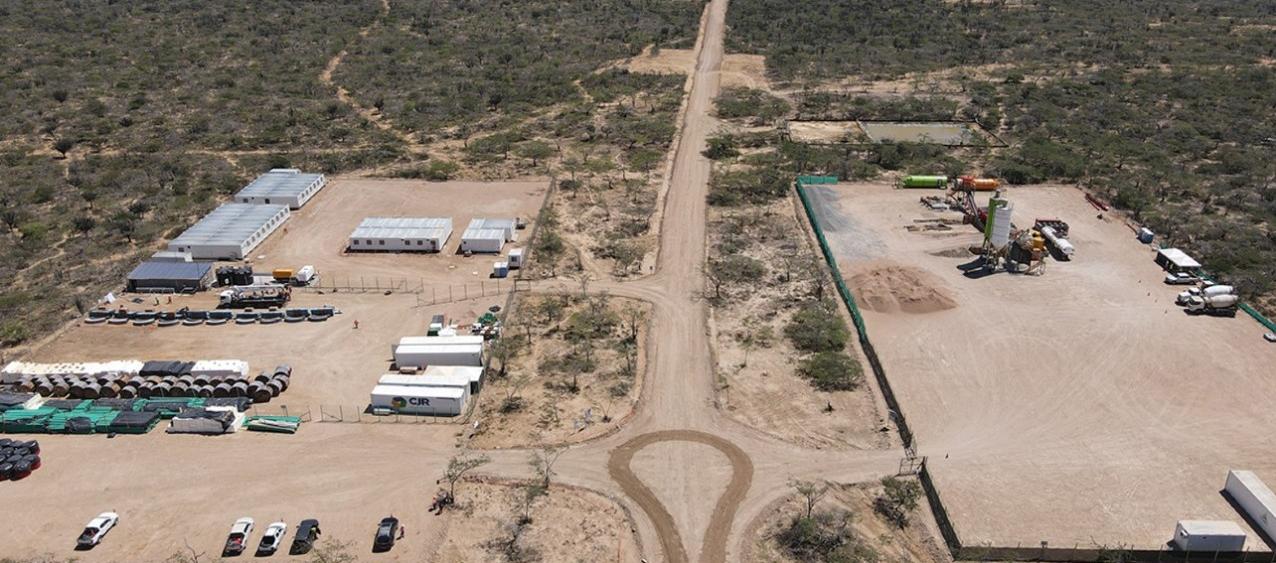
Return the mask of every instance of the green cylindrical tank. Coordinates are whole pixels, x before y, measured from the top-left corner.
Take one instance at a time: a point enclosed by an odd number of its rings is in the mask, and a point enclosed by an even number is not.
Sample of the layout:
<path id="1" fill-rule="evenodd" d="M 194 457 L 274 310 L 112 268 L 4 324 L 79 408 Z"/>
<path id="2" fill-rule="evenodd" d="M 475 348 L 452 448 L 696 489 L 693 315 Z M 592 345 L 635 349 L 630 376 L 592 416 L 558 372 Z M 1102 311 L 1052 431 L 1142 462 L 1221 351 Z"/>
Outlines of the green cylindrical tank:
<path id="1" fill-rule="evenodd" d="M 903 177 L 902 184 L 902 188 L 922 188 L 943 189 L 947 184 L 948 180 L 947 176 L 914 175 Z"/>

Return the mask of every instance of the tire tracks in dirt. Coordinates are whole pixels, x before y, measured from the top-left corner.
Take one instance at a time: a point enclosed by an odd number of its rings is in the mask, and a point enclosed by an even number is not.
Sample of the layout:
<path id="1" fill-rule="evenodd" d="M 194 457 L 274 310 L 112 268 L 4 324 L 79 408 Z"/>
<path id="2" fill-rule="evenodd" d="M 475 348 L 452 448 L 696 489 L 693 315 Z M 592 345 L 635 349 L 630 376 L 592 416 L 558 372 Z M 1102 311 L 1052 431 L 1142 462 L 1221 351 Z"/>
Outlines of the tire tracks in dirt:
<path id="1" fill-rule="evenodd" d="M 686 563 L 690 561 L 673 517 L 654 493 L 632 470 L 631 463 L 635 454 L 647 446 L 663 442 L 679 441 L 697 443 L 715 448 L 727 457 L 732 467 L 732 476 L 725 491 L 718 499 L 706 530 L 699 560 L 708 563 L 725 562 L 728 539 L 735 516 L 751 485 L 754 471 L 752 460 L 745 451 L 724 438 L 695 430 L 671 430 L 648 433 L 638 436 L 612 450 L 608 462 L 608 471 L 612 479 L 619 484 L 624 493 L 639 506 L 651 521 L 657 532 L 667 563 Z"/>

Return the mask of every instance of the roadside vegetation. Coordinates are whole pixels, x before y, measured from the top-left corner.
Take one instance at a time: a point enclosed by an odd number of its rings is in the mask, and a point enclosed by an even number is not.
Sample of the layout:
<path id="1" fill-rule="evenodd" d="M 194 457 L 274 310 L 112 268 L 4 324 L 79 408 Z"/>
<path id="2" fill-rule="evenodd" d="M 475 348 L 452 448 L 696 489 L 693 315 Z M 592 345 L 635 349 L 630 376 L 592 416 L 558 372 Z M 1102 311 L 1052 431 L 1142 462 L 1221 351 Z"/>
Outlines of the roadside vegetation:
<path id="1" fill-rule="evenodd" d="M 879 561 L 945 561 L 947 555 L 938 548 L 923 524 L 911 522 L 907 516 L 916 509 L 920 487 L 916 481 L 889 477 L 878 483 L 843 485 L 824 482 L 792 481 L 794 494 L 781 505 L 778 511 L 760 531 L 754 546 L 755 559 L 769 561 L 801 561 L 847 563 L 873 563 Z M 890 514 L 885 513 L 882 507 L 890 507 Z"/>
<path id="2" fill-rule="evenodd" d="M 479 421 L 476 443 L 488 447 L 572 441 L 611 428 L 615 419 L 625 416 L 637 399 L 641 374 L 646 362 L 642 354 L 650 306 L 639 302 L 598 294 L 572 294 L 527 296 L 520 301 L 506 325 L 506 333 L 491 350 L 493 372 L 484 392 L 489 395 Z"/>
<path id="3" fill-rule="evenodd" d="M 955 149 L 904 143 L 857 148 L 797 145 L 779 137 L 739 131 L 730 142 L 763 148 L 750 158 L 790 173 L 831 174 L 846 179 L 870 179 L 884 174 L 984 172 L 1016 184 L 1075 182 L 1157 232 L 1161 242 L 1187 249 L 1269 313 L 1276 313 L 1276 237 L 1269 227 L 1276 218 L 1276 163 L 1267 157 L 1276 145 L 1275 13 L 1267 6 L 1236 0 L 1048 3 L 1029 0 L 996 2 L 800 0 L 741 0 L 730 5 L 728 47 L 734 51 L 767 55 L 767 75 L 779 89 L 773 93 L 724 92 L 719 112 L 747 124 L 776 119 L 772 95 L 790 104 L 789 119 L 975 120 L 1012 145 L 1003 149 Z M 888 94 L 866 93 L 874 84 L 891 84 Z"/>

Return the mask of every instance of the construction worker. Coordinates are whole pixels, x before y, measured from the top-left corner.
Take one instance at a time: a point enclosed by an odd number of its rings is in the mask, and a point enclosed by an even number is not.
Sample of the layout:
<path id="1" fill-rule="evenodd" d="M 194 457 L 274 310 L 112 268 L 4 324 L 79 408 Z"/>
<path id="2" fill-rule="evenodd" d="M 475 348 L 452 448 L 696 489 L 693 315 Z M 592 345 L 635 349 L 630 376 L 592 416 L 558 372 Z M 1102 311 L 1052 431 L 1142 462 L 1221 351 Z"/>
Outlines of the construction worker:
<path id="1" fill-rule="evenodd" d="M 358 329 L 359 327 L 359 322 L 356 318 L 353 322 L 353 327 L 354 329 Z"/>

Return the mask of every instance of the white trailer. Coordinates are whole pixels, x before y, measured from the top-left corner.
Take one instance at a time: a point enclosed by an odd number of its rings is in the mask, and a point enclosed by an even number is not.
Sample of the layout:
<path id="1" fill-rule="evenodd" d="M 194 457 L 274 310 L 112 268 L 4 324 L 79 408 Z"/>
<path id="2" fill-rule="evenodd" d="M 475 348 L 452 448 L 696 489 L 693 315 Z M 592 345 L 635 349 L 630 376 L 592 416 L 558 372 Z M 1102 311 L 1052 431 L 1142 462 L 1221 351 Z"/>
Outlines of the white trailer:
<path id="1" fill-rule="evenodd" d="M 441 252 L 453 232 L 452 218 L 399 218 L 372 217 L 364 219 L 349 236 L 348 251 Z"/>
<path id="2" fill-rule="evenodd" d="M 482 352 L 482 345 L 467 345 L 415 345 L 399 346 L 395 351 L 394 356 L 396 365 L 401 368 L 406 366 L 415 367 L 424 367 L 434 365 L 470 366 L 481 367 L 483 363 Z"/>
<path id="3" fill-rule="evenodd" d="M 460 345 L 482 345 L 484 342 L 484 337 L 480 335 L 454 335 L 452 336 L 408 336 L 402 337 L 398 343 L 392 344 L 391 349 L 393 355 L 400 346 L 437 346 Z"/>
<path id="4" fill-rule="evenodd" d="M 457 416 L 463 413 L 469 396 L 468 388 L 389 385 L 378 385 L 371 391 L 371 405 L 374 409 L 383 408 L 392 409 L 397 413 L 452 416 Z"/>
<path id="5" fill-rule="evenodd" d="M 1231 470 L 1228 474 L 1224 490 L 1231 498 L 1244 512 L 1257 528 L 1269 538 L 1276 538 L 1276 495 L 1253 471 L 1243 470 Z"/>
<path id="6" fill-rule="evenodd" d="M 1184 520 L 1177 523 L 1173 543 L 1177 549 L 1185 551 L 1208 552 L 1239 552 L 1243 550 L 1246 539 L 1246 534 L 1242 528 L 1233 521 Z"/>

